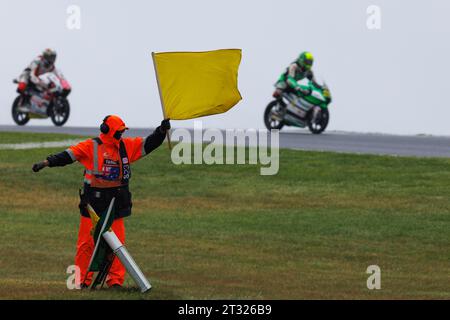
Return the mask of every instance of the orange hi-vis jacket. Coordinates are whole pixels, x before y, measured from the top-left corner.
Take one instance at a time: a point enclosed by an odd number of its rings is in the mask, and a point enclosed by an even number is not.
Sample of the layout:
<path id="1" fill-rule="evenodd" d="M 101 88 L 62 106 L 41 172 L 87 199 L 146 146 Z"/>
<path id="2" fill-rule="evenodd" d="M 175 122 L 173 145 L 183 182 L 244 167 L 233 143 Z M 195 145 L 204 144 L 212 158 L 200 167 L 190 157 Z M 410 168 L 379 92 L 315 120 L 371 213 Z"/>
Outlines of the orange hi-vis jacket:
<path id="1" fill-rule="evenodd" d="M 111 188 L 123 186 L 128 183 L 123 181 L 128 181 L 131 176 L 131 171 L 130 164 L 138 160 L 146 155 L 144 145 L 145 138 L 140 137 L 134 138 L 123 138 L 120 140 L 123 144 L 125 149 L 125 154 L 120 155 L 120 141 L 114 140 L 107 136 L 101 133 L 100 138 L 86 140 L 74 146 L 69 147 L 66 151 L 74 161 L 78 161 L 85 167 L 84 182 L 91 187 L 96 188 Z"/>
<path id="2" fill-rule="evenodd" d="M 148 137 L 124 138 L 116 139 L 115 134 L 121 130 L 126 129 L 122 120 L 118 117 L 110 116 L 108 125 L 112 128 L 106 133 L 101 133 L 99 137 L 84 141 L 60 153 L 46 157 L 50 167 L 63 166 L 79 161 L 85 168 L 84 177 L 84 186 L 80 191 L 80 214 L 84 216 L 89 217 L 86 207 L 88 203 L 92 205 L 96 212 L 100 213 L 107 209 L 112 198 L 116 198 L 115 205 L 115 218 L 130 216 L 132 207 L 131 196 L 128 186 L 131 175 L 131 164 L 148 154 L 161 145 L 165 138 L 165 133 L 159 126 Z"/>

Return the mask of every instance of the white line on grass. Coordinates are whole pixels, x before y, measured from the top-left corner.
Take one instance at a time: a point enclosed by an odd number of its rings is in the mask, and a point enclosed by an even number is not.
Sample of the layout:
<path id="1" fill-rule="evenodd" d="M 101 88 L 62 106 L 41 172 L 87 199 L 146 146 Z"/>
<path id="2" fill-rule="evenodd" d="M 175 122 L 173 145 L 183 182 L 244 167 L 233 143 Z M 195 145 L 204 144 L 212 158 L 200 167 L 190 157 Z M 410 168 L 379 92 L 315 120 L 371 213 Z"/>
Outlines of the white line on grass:
<path id="1" fill-rule="evenodd" d="M 25 143 L 9 144 L 0 144 L 0 150 L 10 150 L 31 149 L 46 148 L 63 147 L 73 145 L 78 143 L 82 140 L 77 140 L 71 139 L 73 140 L 54 141 L 50 142 Z"/>

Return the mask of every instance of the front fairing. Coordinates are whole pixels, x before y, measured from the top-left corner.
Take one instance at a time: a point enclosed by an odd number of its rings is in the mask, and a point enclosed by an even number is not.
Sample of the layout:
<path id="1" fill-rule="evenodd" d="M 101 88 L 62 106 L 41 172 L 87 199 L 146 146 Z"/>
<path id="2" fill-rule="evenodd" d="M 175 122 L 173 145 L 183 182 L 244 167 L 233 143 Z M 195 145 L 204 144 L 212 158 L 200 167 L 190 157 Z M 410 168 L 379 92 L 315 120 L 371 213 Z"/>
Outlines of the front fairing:
<path id="1" fill-rule="evenodd" d="M 311 92 L 309 96 L 304 96 L 303 98 L 310 103 L 318 106 L 322 108 L 327 108 L 331 101 L 331 95 L 330 91 L 328 87 L 325 83 L 322 84 L 318 81 L 313 81 L 306 79 L 302 79 L 296 83 L 298 83 L 302 89 L 307 90 Z"/>

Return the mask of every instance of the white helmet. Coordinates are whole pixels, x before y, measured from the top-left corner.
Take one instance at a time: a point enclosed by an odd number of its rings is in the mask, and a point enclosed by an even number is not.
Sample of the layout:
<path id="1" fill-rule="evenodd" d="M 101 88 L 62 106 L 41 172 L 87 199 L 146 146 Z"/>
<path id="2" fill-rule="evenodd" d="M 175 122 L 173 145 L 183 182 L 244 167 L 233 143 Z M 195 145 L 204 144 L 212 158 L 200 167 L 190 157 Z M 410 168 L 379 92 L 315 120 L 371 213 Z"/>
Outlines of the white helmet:
<path id="1" fill-rule="evenodd" d="M 44 50 L 42 54 L 42 58 L 47 67 L 51 66 L 55 63 L 57 54 L 56 55 L 56 51 L 48 48 Z"/>

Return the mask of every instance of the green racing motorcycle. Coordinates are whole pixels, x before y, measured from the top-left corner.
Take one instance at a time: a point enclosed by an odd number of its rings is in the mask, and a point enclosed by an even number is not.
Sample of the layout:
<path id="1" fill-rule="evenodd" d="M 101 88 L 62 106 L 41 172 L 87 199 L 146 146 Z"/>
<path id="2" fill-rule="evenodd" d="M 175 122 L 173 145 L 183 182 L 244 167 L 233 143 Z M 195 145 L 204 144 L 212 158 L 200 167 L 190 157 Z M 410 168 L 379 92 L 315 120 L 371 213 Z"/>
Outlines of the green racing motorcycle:
<path id="1" fill-rule="evenodd" d="M 303 128 L 308 127 L 313 134 L 320 134 L 325 130 L 328 124 L 330 116 L 328 106 L 331 102 L 331 94 L 326 84 L 321 85 L 312 80 L 304 79 L 298 82 L 302 90 L 298 92 L 291 90 L 281 91 L 277 90 L 273 95 L 276 99 L 269 103 L 264 112 L 264 119 L 265 125 L 268 130 L 275 129 L 280 129 L 285 125 Z"/>

